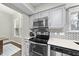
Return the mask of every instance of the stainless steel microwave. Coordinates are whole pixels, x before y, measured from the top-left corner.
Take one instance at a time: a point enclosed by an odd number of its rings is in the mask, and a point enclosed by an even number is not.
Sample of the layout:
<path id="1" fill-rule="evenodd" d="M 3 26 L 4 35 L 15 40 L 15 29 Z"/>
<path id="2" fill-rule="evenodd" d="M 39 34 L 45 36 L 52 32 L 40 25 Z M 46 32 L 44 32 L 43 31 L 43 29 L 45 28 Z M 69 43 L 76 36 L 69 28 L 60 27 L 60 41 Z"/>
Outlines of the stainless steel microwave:
<path id="1" fill-rule="evenodd" d="M 40 18 L 33 22 L 33 27 L 47 27 L 48 25 L 48 18 L 46 17 L 42 17 L 44 18 Z"/>

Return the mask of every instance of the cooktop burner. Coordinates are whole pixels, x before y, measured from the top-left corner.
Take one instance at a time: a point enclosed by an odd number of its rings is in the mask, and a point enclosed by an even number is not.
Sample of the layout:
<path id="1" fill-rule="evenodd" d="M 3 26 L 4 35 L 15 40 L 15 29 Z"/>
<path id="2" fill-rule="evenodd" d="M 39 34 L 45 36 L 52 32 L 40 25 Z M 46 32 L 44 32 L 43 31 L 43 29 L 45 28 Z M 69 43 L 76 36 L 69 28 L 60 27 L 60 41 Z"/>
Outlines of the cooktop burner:
<path id="1" fill-rule="evenodd" d="M 47 44 L 48 40 L 49 40 L 49 36 L 43 35 L 38 35 L 38 36 L 31 38 L 30 37 L 30 41 L 37 42 L 35 43 L 40 43 Z"/>
<path id="2" fill-rule="evenodd" d="M 47 44 L 48 40 L 41 39 L 37 38 L 32 38 L 29 40 L 37 43 L 40 43 Z"/>

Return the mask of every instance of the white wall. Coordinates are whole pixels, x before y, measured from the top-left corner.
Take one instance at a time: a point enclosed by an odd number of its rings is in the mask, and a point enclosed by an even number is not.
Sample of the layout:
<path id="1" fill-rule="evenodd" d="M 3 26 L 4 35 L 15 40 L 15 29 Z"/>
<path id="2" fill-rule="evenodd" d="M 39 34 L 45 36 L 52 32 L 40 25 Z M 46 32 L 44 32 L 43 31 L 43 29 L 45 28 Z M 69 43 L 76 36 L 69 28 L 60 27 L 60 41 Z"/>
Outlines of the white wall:
<path id="1" fill-rule="evenodd" d="M 15 42 L 19 44 L 22 44 L 22 39 L 26 37 L 26 38 L 29 37 L 30 28 L 29 30 L 30 26 L 29 28 L 29 16 L 24 14 L 19 15 L 17 16 L 21 16 L 21 37 L 18 37 L 14 36 L 13 29 L 13 24 L 12 27 L 12 34 L 11 41 Z M 13 18 L 13 20 L 14 20 L 14 19 Z"/>
<path id="2" fill-rule="evenodd" d="M 7 13 L 0 11 L 0 37 L 10 38 L 11 32 L 11 22 L 12 18 L 11 15 L 10 15 Z"/>
<path id="3" fill-rule="evenodd" d="M 21 27 L 22 25 L 21 32 L 22 37 L 28 37 L 29 35 L 28 36 L 29 32 L 29 17 L 27 15 L 23 14 L 20 13 L 16 11 L 1 4 L 0 5 L 0 37 L 2 37 L 9 38 L 11 42 L 12 41 L 13 41 L 19 44 L 23 43 L 22 42 L 22 38 L 20 37 L 18 37 L 14 36 L 14 21 L 17 17 L 19 20 L 21 16 L 22 21 L 21 24 L 22 22 Z"/>
<path id="4" fill-rule="evenodd" d="M 13 14 L 13 16 L 11 24 L 11 34 L 10 41 L 12 41 L 16 43 L 21 44 L 21 38 L 14 35 L 14 22 L 16 19 L 20 19 L 21 15 L 21 14 L 17 12 L 18 13 Z"/>
<path id="5" fill-rule="evenodd" d="M 22 14 L 23 15 L 22 18 L 23 16 L 22 23 L 22 37 L 29 37 L 30 28 L 30 24 L 29 17 L 28 15 Z"/>
<path id="6" fill-rule="evenodd" d="M 20 37 L 15 37 L 14 34 L 14 21 L 17 17 L 19 20 L 20 15 L 17 14 L 19 13 L 15 14 L 12 15 L 3 11 L 0 11 L 0 37 L 8 38 L 9 40 L 15 42 L 19 44 L 21 44 L 22 40 Z"/>

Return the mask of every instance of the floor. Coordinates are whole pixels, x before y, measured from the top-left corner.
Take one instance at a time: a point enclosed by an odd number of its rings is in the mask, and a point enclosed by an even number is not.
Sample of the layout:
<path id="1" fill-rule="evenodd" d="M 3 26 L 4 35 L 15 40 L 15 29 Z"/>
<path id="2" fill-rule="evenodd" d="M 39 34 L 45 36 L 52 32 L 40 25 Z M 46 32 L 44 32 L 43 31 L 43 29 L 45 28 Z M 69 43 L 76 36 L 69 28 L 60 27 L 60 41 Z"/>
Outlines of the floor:
<path id="1" fill-rule="evenodd" d="M 22 55 L 21 50 L 22 52 L 21 47 L 22 46 L 14 42 L 6 42 L 5 44 L 4 42 L 3 50 L 3 54 L 0 56 L 21 56 Z"/>

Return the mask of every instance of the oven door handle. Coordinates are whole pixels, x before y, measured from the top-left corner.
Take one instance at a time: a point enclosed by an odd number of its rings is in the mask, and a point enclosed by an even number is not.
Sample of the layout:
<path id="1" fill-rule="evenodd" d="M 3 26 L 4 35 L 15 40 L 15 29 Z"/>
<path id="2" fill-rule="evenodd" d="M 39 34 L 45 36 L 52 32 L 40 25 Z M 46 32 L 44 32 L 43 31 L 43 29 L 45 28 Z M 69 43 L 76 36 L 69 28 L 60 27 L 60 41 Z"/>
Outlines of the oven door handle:
<path id="1" fill-rule="evenodd" d="M 28 42 L 31 43 L 41 45 L 47 46 L 47 44 L 38 43 L 30 41 Z"/>
<path id="2" fill-rule="evenodd" d="M 43 54 L 33 51 L 32 52 L 37 54 L 41 56 L 43 56 Z"/>

